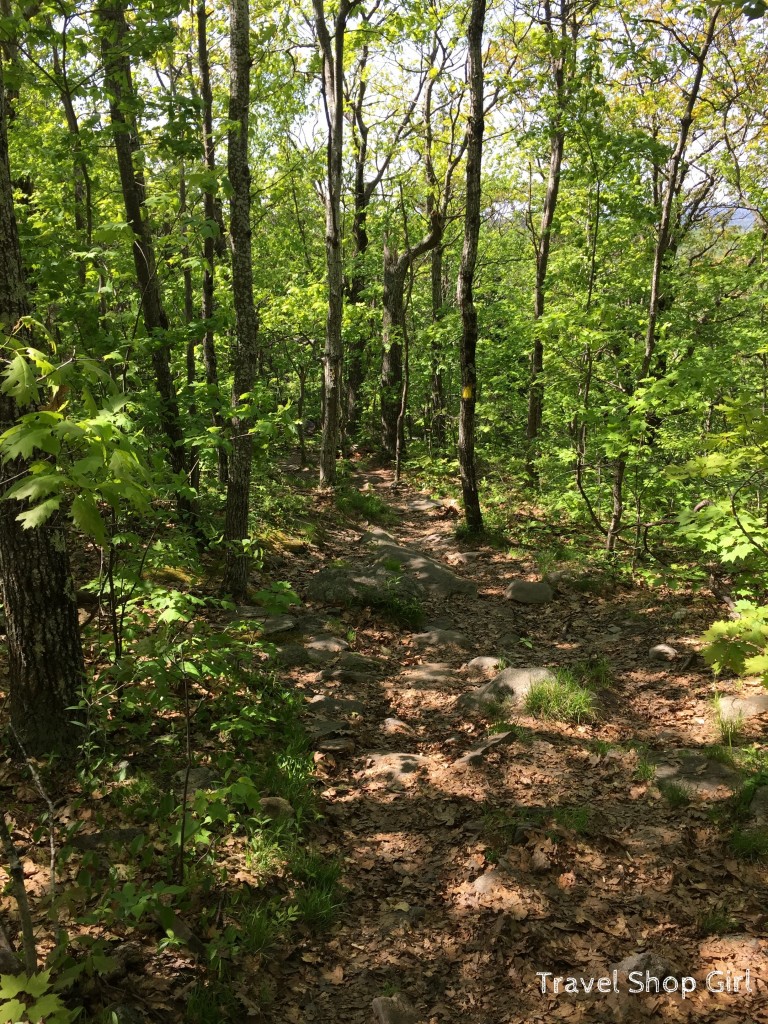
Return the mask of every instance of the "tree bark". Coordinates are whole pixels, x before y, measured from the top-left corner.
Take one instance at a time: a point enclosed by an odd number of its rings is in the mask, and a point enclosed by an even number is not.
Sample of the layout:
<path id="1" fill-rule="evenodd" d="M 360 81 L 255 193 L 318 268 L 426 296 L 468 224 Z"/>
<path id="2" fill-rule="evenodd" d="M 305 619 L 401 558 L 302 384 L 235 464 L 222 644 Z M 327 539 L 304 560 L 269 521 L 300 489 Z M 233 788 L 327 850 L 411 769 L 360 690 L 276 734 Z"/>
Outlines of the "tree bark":
<path id="1" fill-rule="evenodd" d="M 229 467 L 225 523 L 225 539 L 227 546 L 225 589 L 237 599 L 244 599 L 247 590 L 250 558 L 244 545 L 249 533 L 249 500 L 253 453 L 252 416 L 237 412 L 244 396 L 252 391 L 256 376 L 258 349 L 258 320 L 254 303 L 250 214 L 250 171 L 248 149 L 248 135 L 251 61 L 250 48 L 249 0 L 232 0 L 230 11 L 230 43 L 231 53 L 228 152 L 228 172 L 232 191 L 230 225 L 230 244 L 232 256 L 233 295 L 236 318 L 233 357 L 233 414 L 231 420 L 232 451 Z"/>
<path id="2" fill-rule="evenodd" d="M 325 204 L 325 233 L 328 300 L 325 346 L 323 358 L 323 419 L 319 481 L 320 487 L 333 487 L 336 479 L 336 463 L 341 417 L 341 385 L 343 361 L 342 321 L 343 313 L 343 257 L 341 241 L 341 207 L 344 91 L 344 38 L 347 20 L 358 0 L 342 0 L 334 21 L 332 38 L 328 28 L 323 0 L 313 0 L 315 26 L 323 61 L 322 87 L 328 128 Z"/>
<path id="3" fill-rule="evenodd" d="M 461 383 L 462 387 L 459 424 L 458 455 L 466 524 L 471 533 L 481 532 L 483 525 L 478 491 L 475 458 L 475 425 L 477 380 L 476 363 L 476 350 L 478 335 L 477 312 L 474 304 L 473 289 L 481 219 L 481 168 L 484 125 L 484 80 L 482 42 L 486 8 L 486 0 L 472 0 L 467 36 L 469 61 L 470 113 L 467 130 L 466 201 L 463 248 L 457 288 L 457 302 L 462 316 L 462 333 L 460 345 Z"/>
<path id="4" fill-rule="evenodd" d="M 562 121 L 566 101 L 565 78 L 565 49 L 567 38 L 568 0 L 560 0 L 560 52 L 554 56 L 553 72 L 556 106 L 550 137 L 550 155 L 548 180 L 536 249 L 536 268 L 534 302 L 534 343 L 531 359 L 531 374 L 527 426 L 527 450 L 526 467 L 529 480 L 534 484 L 537 480 L 535 442 L 541 430 L 543 413 L 543 387 L 540 379 L 544 366 L 544 346 L 540 331 L 540 322 L 543 317 L 545 308 L 545 292 L 551 241 L 551 235 L 560 186 L 565 137 Z M 545 29 L 551 42 L 554 38 L 554 29 L 550 2 L 545 2 Z"/>
<path id="5" fill-rule="evenodd" d="M 133 232 L 133 256 L 145 328 L 151 344 L 151 356 L 160 403 L 160 419 L 167 445 L 170 465 L 175 474 L 183 474 L 186 468 L 184 440 L 178 400 L 170 361 L 171 351 L 167 335 L 169 323 L 163 303 L 156 265 L 155 252 L 145 205 L 146 188 L 143 171 L 134 164 L 134 155 L 141 149 L 135 114 L 137 101 L 133 86 L 130 57 L 126 47 L 128 32 L 124 6 L 117 0 L 101 0 L 98 10 L 101 22 L 101 45 L 105 86 L 108 96 L 114 143 L 127 221 Z M 190 512 L 189 500 L 179 499 L 180 511 Z"/>
<path id="6" fill-rule="evenodd" d="M 202 341 L 203 363 L 212 406 L 212 422 L 217 431 L 219 443 L 217 450 L 217 474 L 219 484 L 226 484 L 228 475 L 227 452 L 223 445 L 224 420 L 221 411 L 221 394 L 219 384 L 217 357 L 212 321 L 214 310 L 214 263 L 217 255 L 223 256 L 225 251 L 216 249 L 224 242 L 220 209 L 218 208 L 212 182 L 206 184 L 203 195 L 206 232 L 203 244 L 204 268 L 203 272 L 201 316 L 205 326 Z M 198 64 L 201 84 L 202 134 L 204 161 L 207 170 L 212 177 L 216 170 L 215 150 L 213 138 L 213 103 L 207 37 L 207 16 L 206 3 L 202 1 L 197 8 L 197 38 Z"/>
<path id="7" fill-rule="evenodd" d="M 75 593 L 63 530 L 50 521 L 40 528 L 25 530 L 15 519 L 21 507 L 17 501 L 0 501 L 0 579 L 6 622 L 10 692 L 11 721 L 28 754 L 38 756 L 53 752 L 70 753 L 77 738 L 74 707 L 85 677 Z M 0 330 L 7 335 L 25 336 L 19 322 L 29 311 L 15 215 L 9 163 L 4 78 L 0 59 Z M 0 466 L 0 497 L 11 483 L 26 472 L 27 465 L 20 458 Z M 0 434 L 16 422 L 19 411 L 13 398 L 0 394 Z"/>

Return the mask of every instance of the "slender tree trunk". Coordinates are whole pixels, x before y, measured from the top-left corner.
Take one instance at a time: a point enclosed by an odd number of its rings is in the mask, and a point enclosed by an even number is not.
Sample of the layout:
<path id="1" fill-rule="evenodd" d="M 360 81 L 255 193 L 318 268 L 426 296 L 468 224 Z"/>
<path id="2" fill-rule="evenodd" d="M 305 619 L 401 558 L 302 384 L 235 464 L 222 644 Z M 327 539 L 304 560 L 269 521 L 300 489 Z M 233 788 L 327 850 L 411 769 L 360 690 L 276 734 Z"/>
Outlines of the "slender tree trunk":
<path id="1" fill-rule="evenodd" d="M 336 463 L 341 415 L 341 384 L 343 360 L 342 326 L 343 308 L 343 255 L 341 241 L 341 207 L 344 91 L 343 87 L 344 65 L 344 39 L 347 20 L 356 0 L 342 0 L 334 22 L 333 39 L 328 31 L 323 0 L 313 0 L 316 30 L 323 59 L 323 92 L 328 128 L 326 189 L 325 204 L 328 305 L 323 363 L 323 419 L 319 483 L 321 487 L 333 487 L 336 479 Z"/>
<path id="2" fill-rule="evenodd" d="M 55 751 L 71 754 L 77 735 L 72 708 L 76 703 L 85 676 L 76 602 L 64 533 L 51 519 L 42 527 L 26 530 L 15 520 L 22 506 L 14 500 L 0 502 L 0 581 L 6 621 L 11 721 L 28 754 L 38 756 Z M 18 321 L 29 312 L 14 209 L 9 162 L 3 67 L 0 58 L 0 331 L 24 337 Z M 19 459 L 0 465 L 0 496 L 28 467 Z M 17 421 L 19 411 L 12 397 L 0 394 L 0 434 Z"/>
<path id="3" fill-rule="evenodd" d="M 145 183 L 143 171 L 134 164 L 134 155 L 141 149 L 135 116 L 136 98 L 133 86 L 130 58 L 127 49 L 128 28 L 122 3 L 111 0 L 100 0 L 99 13 L 102 24 L 101 47 L 115 149 L 127 220 L 134 234 L 133 248 L 134 262 L 145 327 L 150 340 L 152 361 L 160 404 L 160 419 L 167 443 L 170 464 L 174 473 L 183 474 L 186 468 L 183 433 L 176 390 L 170 362 L 171 351 L 167 336 L 169 322 L 163 303 L 156 267 L 155 252 L 145 205 Z M 180 510 L 190 512 L 189 501 L 179 499 Z"/>
<path id="4" fill-rule="evenodd" d="M 527 440 L 526 470 L 531 483 L 537 483 L 536 456 L 536 442 L 541 430 L 543 414 L 543 391 L 541 376 L 544 366 L 544 347 L 540 324 L 545 311 L 545 292 L 551 241 L 551 235 L 560 186 L 565 137 L 562 121 L 566 101 L 565 78 L 565 49 L 567 37 L 568 0 L 560 0 L 560 41 L 561 51 L 555 55 L 553 71 L 556 105 L 550 138 L 550 154 L 548 179 L 536 252 L 536 269 L 534 303 L 534 345 L 531 358 L 531 378 L 526 436 Z M 554 29 L 550 3 L 545 1 L 545 27 L 550 40 L 554 44 Z"/>
<path id="5" fill-rule="evenodd" d="M 474 303 L 473 288 L 481 219 L 481 168 L 484 125 L 484 81 L 482 43 L 486 6 L 485 0 L 472 0 L 467 37 L 469 60 L 470 114 L 467 132 L 466 199 L 463 249 L 457 287 L 457 300 L 462 319 L 462 333 L 460 345 L 461 395 L 459 426 L 458 454 L 465 516 L 468 529 L 472 532 L 480 532 L 483 526 L 477 482 L 475 458 L 475 423 L 477 376 L 475 359 L 478 334 L 477 315 Z"/>
<path id="6" fill-rule="evenodd" d="M 230 11 L 230 44 L 231 52 L 228 157 L 228 171 L 232 191 L 230 226 L 233 278 L 233 294 L 236 319 L 233 356 L 234 382 L 233 386 L 232 451 L 229 468 L 224 538 L 227 543 L 226 590 L 238 599 L 244 598 L 247 590 L 250 558 L 244 547 L 249 531 L 249 500 L 253 453 L 253 440 L 250 431 L 252 416 L 238 413 L 243 396 L 252 391 L 255 382 L 258 354 L 258 321 L 254 303 L 250 215 L 250 171 L 248 149 L 248 134 L 251 60 L 250 51 L 249 0 L 232 0 Z"/>
<path id="7" fill-rule="evenodd" d="M 219 441 L 223 440 L 224 421 L 221 411 L 221 399 L 215 343 L 212 321 L 214 310 L 214 263 L 217 255 L 224 256 L 223 248 L 217 251 L 224 241 L 221 212 L 218 208 L 212 182 L 204 188 L 204 214 L 207 228 L 203 244 L 204 268 L 203 272 L 201 316 L 205 326 L 202 341 L 203 364 L 212 406 L 212 422 L 218 433 Z M 213 138 L 213 105 L 207 37 L 207 16 L 206 3 L 202 1 L 197 8 L 197 38 L 198 62 L 201 84 L 202 136 L 205 167 L 212 177 L 216 171 L 215 150 Z M 222 443 L 217 449 L 217 470 L 219 484 L 226 484 L 228 474 L 227 453 Z"/>
<path id="8" fill-rule="evenodd" d="M 444 449 L 446 442 L 446 409 L 444 376 L 441 347 L 437 338 L 433 336 L 431 346 L 431 394 L 430 398 L 431 412 L 431 436 L 434 447 L 439 451 Z M 443 245 L 438 245 L 431 251 L 430 258 L 432 324 L 438 325 L 443 316 L 445 299 L 443 285 Z"/>
<path id="9" fill-rule="evenodd" d="M 404 293 L 406 266 L 400 264 L 397 251 L 385 245 L 384 252 L 382 338 L 383 348 L 380 403 L 381 407 L 382 449 L 388 459 L 394 459 L 398 448 L 403 449 L 401 406 L 403 382 Z"/>

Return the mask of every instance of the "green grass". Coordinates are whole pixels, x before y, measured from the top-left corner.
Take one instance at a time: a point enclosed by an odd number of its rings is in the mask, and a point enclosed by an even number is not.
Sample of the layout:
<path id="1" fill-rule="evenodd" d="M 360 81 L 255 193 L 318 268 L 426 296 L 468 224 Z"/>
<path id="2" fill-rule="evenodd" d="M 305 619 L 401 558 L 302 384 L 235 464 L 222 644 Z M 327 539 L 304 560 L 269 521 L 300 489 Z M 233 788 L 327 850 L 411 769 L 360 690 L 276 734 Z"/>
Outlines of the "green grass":
<path id="1" fill-rule="evenodd" d="M 704 937 L 712 935 L 725 935 L 738 929 L 738 922 L 730 916 L 724 907 L 714 907 L 700 915 L 697 920 L 696 926 L 699 936 Z"/>
<path id="2" fill-rule="evenodd" d="M 709 760 L 722 764 L 728 767 L 734 768 L 738 768 L 738 754 L 731 746 L 713 745 L 707 749 L 707 756 Z"/>
<path id="3" fill-rule="evenodd" d="M 609 661 L 605 657 L 599 656 L 575 663 L 570 670 L 584 685 L 598 688 L 608 686 L 614 681 Z"/>
<path id="4" fill-rule="evenodd" d="M 691 791 L 684 785 L 676 782 L 670 781 L 668 782 L 659 782 L 658 787 L 667 802 L 672 809 L 679 809 L 688 806 L 691 801 Z"/>
<path id="5" fill-rule="evenodd" d="M 294 896 L 294 900 L 298 915 L 309 928 L 315 931 L 325 930 L 332 924 L 343 904 L 343 891 L 339 883 L 341 868 L 340 862 L 311 851 L 297 848 L 290 861 L 290 869 L 294 878 L 301 883 Z"/>
<path id="6" fill-rule="evenodd" d="M 396 623 L 403 626 L 418 627 L 422 625 L 425 617 L 425 612 L 422 604 L 418 597 L 408 593 L 400 584 L 400 578 L 393 578 L 387 582 L 385 588 L 368 596 L 368 603 L 372 608 L 381 612 Z"/>
<path id="7" fill-rule="evenodd" d="M 716 694 L 712 702 L 716 724 L 721 736 L 722 742 L 729 747 L 737 743 L 743 732 L 745 719 L 743 713 L 729 714 L 723 709 L 722 697 Z"/>
<path id="8" fill-rule="evenodd" d="M 746 860 L 761 861 L 768 859 L 768 828 L 757 828 L 748 830 L 736 829 L 731 836 L 729 845 L 734 853 L 738 858 Z"/>
<path id="9" fill-rule="evenodd" d="M 595 694 L 579 682 L 570 670 L 559 669 L 554 679 L 534 683 L 526 695 L 523 710 L 537 718 L 569 722 L 593 721 L 598 717 Z"/>
<path id="10" fill-rule="evenodd" d="M 393 524 L 398 519 L 394 510 L 374 492 L 362 491 L 353 488 L 343 487 L 336 492 L 336 505 L 340 512 L 346 515 L 359 517 L 381 525 Z"/>
<path id="11" fill-rule="evenodd" d="M 578 807 L 558 807 L 554 809 L 552 816 L 555 822 L 560 826 L 579 835 L 587 836 L 594 833 L 593 813 L 591 807 L 576 806 Z"/>

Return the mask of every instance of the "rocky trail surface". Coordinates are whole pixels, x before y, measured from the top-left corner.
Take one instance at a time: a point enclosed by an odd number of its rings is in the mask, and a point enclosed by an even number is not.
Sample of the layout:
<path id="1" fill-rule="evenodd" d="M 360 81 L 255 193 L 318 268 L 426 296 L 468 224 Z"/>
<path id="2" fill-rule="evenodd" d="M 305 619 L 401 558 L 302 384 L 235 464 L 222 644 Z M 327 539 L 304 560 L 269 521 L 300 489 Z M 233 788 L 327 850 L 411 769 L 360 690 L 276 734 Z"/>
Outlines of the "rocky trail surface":
<path id="1" fill-rule="evenodd" d="M 284 567 L 303 604 L 264 625 L 280 672 L 306 699 L 306 725 L 313 742 L 323 817 L 313 836 L 320 849 L 343 863 L 344 906 L 329 933 L 306 936 L 273 965 L 279 993 L 270 1019 L 291 1024 L 519 1024 L 536 1021 L 768 1021 L 768 959 L 765 864 L 736 856 L 729 841 L 734 794 L 742 791 L 743 829 L 766 826 L 767 787 L 756 786 L 745 803 L 742 773 L 716 752 L 712 678 L 696 650 L 696 639 L 716 615 L 706 601 L 556 571 L 542 582 L 531 563 L 480 543 L 469 548 L 455 539 L 456 510 L 406 488 L 393 491 L 389 472 L 360 474 L 355 485 L 382 498 L 394 512 L 386 527 L 340 517 L 330 499 L 317 498 L 320 543 Z M 531 685 L 569 666 L 590 679 L 597 711 L 595 719 L 566 723 L 529 715 L 524 700 Z M 765 741 L 766 691 L 719 683 L 755 750 Z M 554 993 L 554 978 L 563 976 L 576 991 Z M 678 991 L 655 991 L 645 972 L 673 987 Z M 749 968 L 751 983 L 733 982 Z"/>

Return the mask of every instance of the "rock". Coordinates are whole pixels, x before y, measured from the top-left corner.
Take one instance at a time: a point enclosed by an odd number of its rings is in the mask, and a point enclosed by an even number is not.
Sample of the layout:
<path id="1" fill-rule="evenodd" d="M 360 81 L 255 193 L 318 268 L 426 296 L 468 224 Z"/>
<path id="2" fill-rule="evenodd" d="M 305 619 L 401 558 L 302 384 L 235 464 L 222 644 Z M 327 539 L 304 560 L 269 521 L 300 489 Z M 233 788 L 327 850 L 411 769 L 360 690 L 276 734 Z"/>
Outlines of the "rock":
<path id="1" fill-rule="evenodd" d="M 264 620 L 261 627 L 261 632 L 263 636 L 269 636 L 285 632 L 289 632 L 297 629 L 298 623 L 296 619 L 288 615 L 278 615 L 280 616 L 269 617 Z"/>
<path id="2" fill-rule="evenodd" d="M 345 651 L 349 648 L 349 644 L 346 640 L 330 635 L 321 635 L 310 638 L 305 645 L 306 649 L 313 652 L 331 653 L 332 654 Z"/>
<path id="3" fill-rule="evenodd" d="M 691 796 L 696 795 L 706 799 L 717 797 L 724 791 L 732 792 L 739 788 L 741 778 L 740 773 L 734 769 L 708 758 L 704 752 L 693 749 L 682 748 L 674 752 L 674 760 L 660 760 L 656 766 L 655 779 L 662 783 L 674 783 L 683 787 Z"/>
<path id="4" fill-rule="evenodd" d="M 722 714 L 731 717 L 742 715 L 744 719 L 750 719 L 768 713 L 768 694 L 754 694 L 747 697 L 738 698 L 732 697 L 725 697 L 721 698 L 719 707 Z"/>
<path id="5" fill-rule="evenodd" d="M 391 717 L 385 719 L 380 730 L 386 735 L 395 735 L 404 734 L 411 735 L 415 732 L 408 724 L 397 718 Z"/>
<path id="6" fill-rule="evenodd" d="M 469 645 L 465 636 L 457 630 L 434 628 L 426 632 L 418 634 L 414 634 L 411 638 L 411 642 L 414 646 L 424 648 L 437 647 L 442 648 L 447 646 L 468 647 Z"/>
<path id="7" fill-rule="evenodd" d="M 678 657 L 678 651 L 669 645 L 665 644 L 657 644 L 649 650 L 649 657 L 653 660 L 670 662 Z"/>
<path id="8" fill-rule="evenodd" d="M 449 597 L 455 594 L 476 594 L 477 588 L 473 582 L 456 575 L 440 563 L 424 554 L 398 544 L 393 536 L 380 529 L 373 529 L 363 538 L 365 542 L 376 547 L 380 553 L 379 563 L 395 562 L 419 583 L 441 597 Z"/>
<path id="9" fill-rule="evenodd" d="M 304 667 L 323 664 L 331 656 L 328 652 L 312 651 L 306 650 L 303 645 L 296 643 L 291 643 L 276 648 L 274 657 L 284 668 Z"/>
<path id="10" fill-rule="evenodd" d="M 351 732 L 351 728 L 347 722 L 339 720 L 325 719 L 317 719 L 310 722 L 307 727 L 308 732 L 313 741 L 321 740 L 328 737 L 346 735 Z"/>
<path id="11" fill-rule="evenodd" d="M 323 694 L 316 694 L 307 700 L 306 705 L 309 712 L 313 714 L 350 715 L 362 715 L 365 711 L 365 706 L 362 702 L 352 699 L 339 698 Z"/>
<path id="12" fill-rule="evenodd" d="M 470 693 L 464 694 L 460 700 L 461 705 L 480 705 L 489 703 L 499 700 L 508 700 L 516 706 L 522 705 L 528 692 L 533 684 L 545 681 L 553 681 L 556 676 L 547 668 L 507 668 L 487 683 Z"/>
<path id="13" fill-rule="evenodd" d="M 425 663 L 410 668 L 403 673 L 402 679 L 404 684 L 410 688 L 438 688 L 443 684 L 455 682 L 455 671 L 448 663 Z"/>
<path id="14" fill-rule="evenodd" d="M 370 675 L 366 672 L 361 672 L 339 666 L 331 666 L 323 670 L 322 679 L 327 680 L 332 680 L 339 683 L 350 684 L 363 684 L 370 681 Z"/>
<path id="15" fill-rule="evenodd" d="M 433 511 L 442 507 L 440 502 L 424 497 L 408 500 L 405 504 L 405 507 L 410 510 L 420 512 L 428 512 Z"/>
<path id="16" fill-rule="evenodd" d="M 493 675 L 498 671 L 499 657 L 481 656 L 472 659 L 465 665 L 461 668 L 472 678 L 480 678 Z"/>
<path id="17" fill-rule="evenodd" d="M 548 583 L 541 581 L 534 582 L 523 580 L 514 580 L 507 588 L 504 593 L 504 598 L 528 605 L 537 605 L 547 603 L 553 599 L 554 591 Z"/>
<path id="18" fill-rule="evenodd" d="M 188 795 L 192 794 L 197 790 L 212 790 L 220 786 L 221 782 L 213 771 L 204 765 L 190 768 L 188 778 L 186 768 L 176 772 L 174 777 L 179 793 L 183 792 L 185 781 Z"/>
<path id="19" fill-rule="evenodd" d="M 506 888 L 505 881 L 501 874 L 495 869 L 490 869 L 476 878 L 472 883 L 472 888 L 477 894 L 486 895 L 502 890 Z"/>
<path id="20" fill-rule="evenodd" d="M 274 821 L 286 821 L 295 818 L 295 810 L 289 802 L 281 797 L 262 797 L 259 802 L 260 807 L 264 815 L 268 818 Z"/>
<path id="21" fill-rule="evenodd" d="M 768 823 L 768 785 L 764 785 L 757 788 L 754 793 L 749 806 L 750 813 L 757 822 L 762 825 Z"/>
<path id="22" fill-rule="evenodd" d="M 475 766 L 481 763 L 486 755 L 496 747 L 500 745 L 515 741 L 516 735 L 513 731 L 506 731 L 493 734 L 487 737 L 482 741 L 474 746 L 461 757 L 456 760 L 455 765 L 459 767 Z"/>
<path id="23" fill-rule="evenodd" d="M 315 749 L 320 752 L 340 755 L 354 752 L 355 746 L 354 740 L 349 737 L 331 737 L 321 740 L 315 744 Z"/>
<path id="24" fill-rule="evenodd" d="M 663 957 L 651 950 L 633 954 L 621 961 L 610 966 L 610 971 L 616 970 L 622 982 L 626 983 L 627 977 L 631 972 L 639 972 L 644 975 L 646 971 L 652 976 L 662 979 L 670 973 L 670 965 Z"/>
<path id="25" fill-rule="evenodd" d="M 451 558 L 452 561 L 460 565 L 471 565 L 476 563 L 478 559 L 483 558 L 484 552 L 480 551 L 464 551 L 462 552 L 456 552 Z"/>
<path id="26" fill-rule="evenodd" d="M 341 567 L 335 566 L 320 570 L 309 582 L 306 595 L 312 600 L 321 603 L 346 607 L 375 607 L 382 604 L 382 596 L 390 591 L 395 591 L 401 597 L 407 599 L 420 599 L 423 595 L 423 591 L 416 581 L 398 572 L 393 572 L 380 565 L 370 568 Z"/>
<path id="27" fill-rule="evenodd" d="M 393 996 L 375 997 L 372 1002 L 373 1013 L 376 1024 L 418 1024 L 418 1016 L 409 1000 L 401 992 Z"/>

